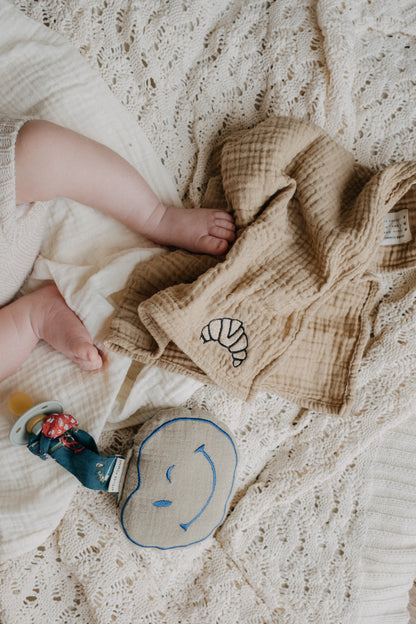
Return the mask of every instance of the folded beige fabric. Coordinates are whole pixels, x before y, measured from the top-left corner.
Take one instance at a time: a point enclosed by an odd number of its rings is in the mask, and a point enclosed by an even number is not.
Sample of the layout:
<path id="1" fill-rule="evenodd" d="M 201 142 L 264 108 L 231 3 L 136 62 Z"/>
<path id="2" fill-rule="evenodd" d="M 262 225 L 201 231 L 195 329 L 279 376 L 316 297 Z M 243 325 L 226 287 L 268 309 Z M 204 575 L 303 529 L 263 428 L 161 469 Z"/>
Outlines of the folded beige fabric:
<path id="1" fill-rule="evenodd" d="M 238 238 L 224 259 L 178 251 L 158 256 L 137 266 L 131 276 L 106 342 L 109 348 L 138 360 L 217 384 L 244 400 L 262 390 L 274 392 L 305 407 L 335 413 L 349 406 L 353 396 L 357 372 L 371 328 L 370 314 L 375 305 L 378 288 L 376 272 L 393 271 L 414 266 L 416 262 L 416 245 L 411 233 L 416 231 L 416 163 L 408 162 L 393 165 L 375 174 L 355 163 L 352 155 L 341 147 L 321 129 L 310 123 L 289 118 L 271 118 L 247 131 L 240 132 L 223 141 L 213 156 L 213 172 L 204 199 L 205 206 L 223 206 L 234 213 L 238 230 Z"/>

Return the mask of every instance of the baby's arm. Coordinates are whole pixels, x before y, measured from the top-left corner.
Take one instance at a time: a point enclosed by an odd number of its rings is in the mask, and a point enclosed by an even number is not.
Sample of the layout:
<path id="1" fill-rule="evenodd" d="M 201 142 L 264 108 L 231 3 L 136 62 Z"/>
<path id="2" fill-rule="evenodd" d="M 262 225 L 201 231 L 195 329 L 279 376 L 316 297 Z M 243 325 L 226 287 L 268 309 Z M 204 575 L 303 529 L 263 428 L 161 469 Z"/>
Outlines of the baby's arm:
<path id="1" fill-rule="evenodd" d="M 67 197 L 94 208 L 118 220 L 133 230 L 141 233 L 158 243 L 182 247 L 191 251 L 216 254 L 225 252 L 229 242 L 234 241 L 234 224 L 231 216 L 222 211 L 198 209 L 191 210 L 163 205 L 144 179 L 127 161 L 107 147 L 75 132 L 52 123 L 40 120 L 33 120 L 24 124 L 18 135 L 16 145 L 16 195 L 17 203 L 48 200 L 58 197 Z"/>

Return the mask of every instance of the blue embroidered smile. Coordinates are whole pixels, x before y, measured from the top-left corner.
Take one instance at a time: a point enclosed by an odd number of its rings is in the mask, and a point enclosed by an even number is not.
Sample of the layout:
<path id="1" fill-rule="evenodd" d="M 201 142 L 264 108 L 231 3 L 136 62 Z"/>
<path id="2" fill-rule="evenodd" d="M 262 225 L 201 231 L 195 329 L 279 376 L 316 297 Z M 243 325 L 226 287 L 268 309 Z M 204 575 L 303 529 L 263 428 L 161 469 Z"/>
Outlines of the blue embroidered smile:
<path id="1" fill-rule="evenodd" d="M 197 520 L 202 514 L 207 507 L 211 500 L 214 494 L 216 485 L 216 472 L 214 464 L 210 456 L 205 450 L 205 446 L 204 444 L 194 450 L 194 453 L 201 453 L 206 458 L 210 465 L 212 472 L 213 477 L 212 488 L 209 496 L 207 500 L 201 509 L 189 522 L 185 523 L 180 523 L 180 527 L 186 532 L 191 525 L 191 524 Z M 168 507 L 172 504 L 172 501 L 164 499 L 160 499 L 152 503 L 154 506 L 163 508 Z M 168 469 L 166 473 L 166 477 L 169 482 L 172 483 L 170 474 L 175 465 L 171 465 Z"/>

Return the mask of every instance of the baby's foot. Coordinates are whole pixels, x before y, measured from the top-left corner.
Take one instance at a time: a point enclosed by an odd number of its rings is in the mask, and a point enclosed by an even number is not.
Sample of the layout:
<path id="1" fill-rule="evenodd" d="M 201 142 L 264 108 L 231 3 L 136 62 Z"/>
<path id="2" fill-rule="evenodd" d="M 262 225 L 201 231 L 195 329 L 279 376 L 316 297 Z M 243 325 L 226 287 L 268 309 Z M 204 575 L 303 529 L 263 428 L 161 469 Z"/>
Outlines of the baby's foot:
<path id="1" fill-rule="evenodd" d="M 225 253 L 229 245 L 235 238 L 235 227 L 233 219 L 227 212 L 213 209 L 186 209 L 181 207 L 169 206 L 158 204 L 146 224 L 146 229 L 143 233 L 157 243 L 179 247 L 192 252 L 217 255 Z"/>
<path id="2" fill-rule="evenodd" d="M 43 339 L 56 349 L 75 362 L 81 369 L 91 371 L 102 367 L 102 359 L 87 330 L 75 313 L 68 307 L 55 285 L 51 285 L 43 288 L 32 294 L 33 300 L 31 314 L 32 327 L 38 338 Z"/>

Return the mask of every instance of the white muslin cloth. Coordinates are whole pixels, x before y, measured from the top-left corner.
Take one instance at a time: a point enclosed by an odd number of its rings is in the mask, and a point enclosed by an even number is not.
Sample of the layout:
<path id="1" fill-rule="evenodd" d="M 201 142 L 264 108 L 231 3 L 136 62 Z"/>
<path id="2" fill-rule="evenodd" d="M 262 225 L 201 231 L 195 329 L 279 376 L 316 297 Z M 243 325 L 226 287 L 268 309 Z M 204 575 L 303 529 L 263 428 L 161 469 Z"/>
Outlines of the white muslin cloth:
<path id="1" fill-rule="evenodd" d="M 13 447 L 7 437 L 15 418 L 7 408 L 8 397 L 15 391 L 25 391 L 36 403 L 56 398 L 76 417 L 82 427 L 95 437 L 99 435 L 106 421 L 116 422 L 129 417 L 138 409 L 159 405 L 172 406 L 185 400 L 200 384 L 182 377 L 164 373 L 150 367 L 143 368 L 134 383 L 128 377 L 130 362 L 128 358 L 108 354 L 104 368 L 95 374 L 86 373 L 45 343 L 40 343 L 17 373 L 0 384 L 0 560 L 15 556 L 40 544 L 56 527 L 70 502 L 78 482 L 52 461 L 41 462 L 24 447 Z M 179 203 L 174 185 L 137 123 L 115 98 L 102 80 L 92 71 L 79 54 L 60 36 L 24 16 L 8 3 L 0 2 L 0 37 L 0 117 L 4 119 L 43 118 L 70 128 L 105 144 L 130 161 L 146 179 L 164 202 Z M 97 344 L 114 310 L 112 294 L 122 289 L 129 274 L 136 263 L 162 251 L 161 248 L 93 209 L 65 199 L 58 199 L 42 210 L 42 227 L 33 232 L 31 259 L 37 253 L 44 224 L 43 243 L 30 276 L 22 289 L 27 292 L 54 280 L 68 304 L 84 322 Z M 9 180 L 8 210 L 13 199 Z M 31 260 L 25 264 L 25 272 L 30 270 Z M 13 288 L 21 285 L 15 280 Z"/>

